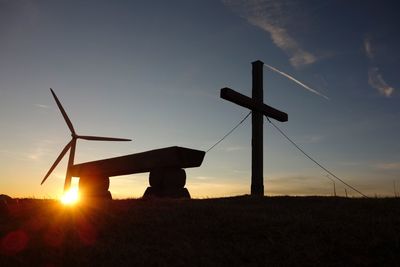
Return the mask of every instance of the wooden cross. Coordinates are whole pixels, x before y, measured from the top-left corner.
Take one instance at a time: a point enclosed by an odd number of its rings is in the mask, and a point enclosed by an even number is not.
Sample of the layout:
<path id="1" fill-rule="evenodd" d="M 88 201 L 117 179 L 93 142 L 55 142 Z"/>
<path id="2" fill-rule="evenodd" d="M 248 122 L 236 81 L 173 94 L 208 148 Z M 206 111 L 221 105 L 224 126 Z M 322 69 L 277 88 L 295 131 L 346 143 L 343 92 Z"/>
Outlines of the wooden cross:
<path id="1" fill-rule="evenodd" d="M 222 88 L 220 92 L 220 97 L 246 108 L 252 110 L 252 163 L 251 186 L 251 196 L 264 196 L 263 173 L 263 115 L 282 122 L 288 121 L 288 117 L 287 113 L 282 112 L 263 103 L 263 62 L 258 60 L 259 61 L 252 62 L 252 98 L 243 95 L 229 88 Z"/>

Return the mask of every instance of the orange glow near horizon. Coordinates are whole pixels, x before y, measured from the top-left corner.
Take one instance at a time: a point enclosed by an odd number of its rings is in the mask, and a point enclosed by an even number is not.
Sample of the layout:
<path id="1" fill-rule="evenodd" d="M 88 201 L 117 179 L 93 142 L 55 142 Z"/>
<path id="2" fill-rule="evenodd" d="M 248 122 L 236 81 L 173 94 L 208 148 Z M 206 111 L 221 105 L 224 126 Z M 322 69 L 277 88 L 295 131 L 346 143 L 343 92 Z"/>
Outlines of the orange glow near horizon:
<path id="1" fill-rule="evenodd" d="M 79 200 L 79 195 L 78 188 L 74 187 L 75 188 L 71 188 L 66 192 L 64 193 L 60 200 L 64 205 L 72 205 L 76 204 Z"/>

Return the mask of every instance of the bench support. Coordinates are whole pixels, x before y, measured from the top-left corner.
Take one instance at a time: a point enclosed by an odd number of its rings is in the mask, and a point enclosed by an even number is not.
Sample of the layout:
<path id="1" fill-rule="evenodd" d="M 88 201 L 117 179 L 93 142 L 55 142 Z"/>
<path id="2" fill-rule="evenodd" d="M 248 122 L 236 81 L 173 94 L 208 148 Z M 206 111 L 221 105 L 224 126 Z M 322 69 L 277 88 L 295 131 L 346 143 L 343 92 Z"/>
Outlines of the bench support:
<path id="1" fill-rule="evenodd" d="M 150 185 L 146 190 L 143 196 L 145 198 L 151 198 L 155 197 L 160 198 L 183 198 L 190 199 L 191 197 L 189 191 L 185 188 L 186 180 L 186 175 L 185 170 L 178 168 L 160 168 L 150 171 L 149 178 L 149 183 Z M 102 175 L 86 175 L 79 178 L 79 192 L 83 198 L 112 199 L 109 189 L 110 180 L 109 177 Z"/>
<path id="2" fill-rule="evenodd" d="M 110 182 L 109 177 L 103 176 L 84 176 L 79 178 L 79 191 L 83 198 L 91 198 L 112 199 L 112 196 L 109 190 L 108 191 Z"/>
<path id="3" fill-rule="evenodd" d="M 190 198 L 190 194 L 185 187 L 186 179 L 186 174 L 184 170 L 179 168 L 161 168 L 150 171 L 149 179 L 150 187 L 147 188 L 143 196 L 145 198 L 159 197 L 160 198 Z"/>

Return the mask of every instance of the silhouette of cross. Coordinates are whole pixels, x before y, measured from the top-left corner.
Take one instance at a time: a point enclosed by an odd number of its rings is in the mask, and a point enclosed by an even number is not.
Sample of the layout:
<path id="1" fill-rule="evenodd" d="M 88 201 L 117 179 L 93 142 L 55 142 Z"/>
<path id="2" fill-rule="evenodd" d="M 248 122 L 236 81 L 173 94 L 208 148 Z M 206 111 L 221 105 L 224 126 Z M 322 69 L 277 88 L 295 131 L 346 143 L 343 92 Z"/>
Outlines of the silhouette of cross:
<path id="1" fill-rule="evenodd" d="M 264 196 L 263 173 L 263 115 L 282 122 L 288 121 L 288 117 L 287 113 L 282 112 L 263 103 L 263 67 L 264 63 L 258 60 L 252 63 L 252 98 L 243 95 L 229 88 L 222 88 L 220 92 L 220 97 L 246 108 L 252 110 L 252 163 L 251 186 L 251 196 Z"/>

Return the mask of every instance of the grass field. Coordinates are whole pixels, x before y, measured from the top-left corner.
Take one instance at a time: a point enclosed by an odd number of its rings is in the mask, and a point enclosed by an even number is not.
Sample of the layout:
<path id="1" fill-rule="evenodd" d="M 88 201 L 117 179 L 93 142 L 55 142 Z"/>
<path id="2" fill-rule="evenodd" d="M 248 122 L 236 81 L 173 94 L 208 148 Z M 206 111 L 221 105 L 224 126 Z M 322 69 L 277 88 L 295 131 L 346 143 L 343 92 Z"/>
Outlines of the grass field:
<path id="1" fill-rule="evenodd" d="M 262 198 L 236 197 L 234 198 L 198 200 L 117 200 L 101 203 L 93 203 L 72 207 L 65 207 L 55 201 L 43 200 L 22 200 L 17 204 L 8 205 L 8 211 L 3 211 L 0 218 L 0 266 L 206 266 L 258 266 L 317 265 L 322 266 L 357 265 L 398 266 L 400 262 L 400 199 L 354 199 L 326 197 L 268 197 Z"/>

